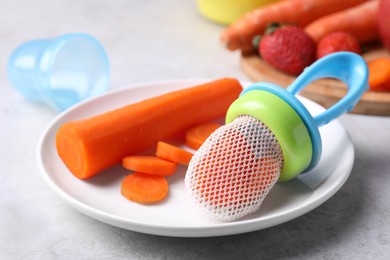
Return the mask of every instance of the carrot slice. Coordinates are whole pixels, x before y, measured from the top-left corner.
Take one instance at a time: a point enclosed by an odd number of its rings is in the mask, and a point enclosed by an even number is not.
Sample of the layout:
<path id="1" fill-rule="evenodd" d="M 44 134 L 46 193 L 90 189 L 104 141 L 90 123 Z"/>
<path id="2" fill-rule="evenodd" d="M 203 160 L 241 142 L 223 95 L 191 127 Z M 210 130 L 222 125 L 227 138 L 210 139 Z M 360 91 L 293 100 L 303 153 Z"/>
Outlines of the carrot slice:
<path id="1" fill-rule="evenodd" d="M 150 174 L 168 176 L 174 174 L 176 170 L 176 164 L 172 162 L 156 157 L 152 156 L 128 156 L 123 159 L 122 164 L 123 167 L 129 170 Z"/>
<path id="2" fill-rule="evenodd" d="M 196 150 L 200 148 L 200 147 L 205 141 L 214 131 L 220 127 L 220 124 L 208 123 L 204 124 L 198 125 L 186 131 L 185 138 L 185 142 L 187 146 L 191 148 Z"/>
<path id="3" fill-rule="evenodd" d="M 371 90 L 390 90 L 390 58 L 382 57 L 375 59 L 368 62 L 369 76 L 369 85 Z"/>
<path id="4" fill-rule="evenodd" d="M 186 165 L 188 165 L 193 155 L 193 154 L 180 148 L 170 144 L 160 141 L 159 141 L 157 145 L 157 149 L 156 153 L 157 157 L 158 157 L 165 160 L 171 161 L 175 163 Z"/>
<path id="5" fill-rule="evenodd" d="M 158 175 L 153 175 L 137 172 L 129 175 L 122 181 L 121 190 L 121 194 L 126 198 L 132 201 L 139 203 L 145 204 L 149 204 L 158 202 L 162 200 L 167 196 L 168 192 L 168 183 L 164 176 Z"/>
<path id="6" fill-rule="evenodd" d="M 237 99 L 242 90 L 242 86 L 236 79 L 224 78 L 196 86 L 171 92 L 132 104 L 85 119 L 67 122 L 60 126 L 56 136 L 56 145 L 59 156 L 71 172 L 77 177 L 81 179 L 89 178 L 114 165 L 121 162 L 125 156 L 133 155 L 155 144 L 164 138 L 188 128 L 196 124 L 201 124 L 225 115 L 227 110 L 233 101 Z"/>

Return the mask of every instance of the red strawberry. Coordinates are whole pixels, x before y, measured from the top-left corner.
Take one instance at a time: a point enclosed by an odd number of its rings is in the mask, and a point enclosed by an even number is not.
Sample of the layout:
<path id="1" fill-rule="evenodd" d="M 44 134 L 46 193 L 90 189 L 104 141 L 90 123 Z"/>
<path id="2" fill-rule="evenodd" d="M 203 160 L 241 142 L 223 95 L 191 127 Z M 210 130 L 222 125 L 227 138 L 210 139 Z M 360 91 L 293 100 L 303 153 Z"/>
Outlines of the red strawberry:
<path id="1" fill-rule="evenodd" d="M 266 33 L 262 38 L 259 45 L 259 53 L 266 62 L 279 70 L 291 74 L 296 75 L 300 73 L 315 60 L 315 51 L 316 49 L 314 41 L 305 33 L 303 29 L 297 26 L 288 25 L 278 27 L 272 31 Z"/>
<path id="2" fill-rule="evenodd" d="M 337 32 L 333 32 L 326 35 L 319 40 L 317 44 L 317 54 L 316 52 L 317 59 L 332 53 L 342 51 L 346 51 L 353 52 L 359 54 L 363 54 L 359 43 L 355 36 L 347 32 L 339 31 Z"/>

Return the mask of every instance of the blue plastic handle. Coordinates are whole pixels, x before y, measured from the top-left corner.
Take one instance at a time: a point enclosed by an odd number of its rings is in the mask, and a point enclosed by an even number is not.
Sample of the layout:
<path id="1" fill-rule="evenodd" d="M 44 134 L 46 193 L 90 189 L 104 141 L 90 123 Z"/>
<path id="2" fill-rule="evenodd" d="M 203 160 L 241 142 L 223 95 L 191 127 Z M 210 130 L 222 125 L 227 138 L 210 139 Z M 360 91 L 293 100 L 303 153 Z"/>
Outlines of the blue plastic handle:
<path id="1" fill-rule="evenodd" d="M 314 117 L 314 120 L 318 127 L 324 125 L 343 114 L 353 109 L 353 108 L 360 99 L 363 94 L 368 88 L 368 70 L 366 62 L 361 56 L 351 52 L 338 52 L 326 56 L 320 59 L 305 69 L 287 89 L 292 95 L 296 94 L 310 83 L 321 78 L 334 78 L 340 80 L 346 84 L 348 88 L 347 94 L 334 105 L 322 113 Z"/>
<path id="2" fill-rule="evenodd" d="M 272 93 L 281 98 L 295 110 L 306 126 L 311 138 L 312 146 L 312 159 L 310 164 L 304 172 L 310 171 L 317 165 L 320 159 L 322 151 L 322 146 L 321 137 L 319 131 L 319 127 L 326 124 L 336 118 L 352 109 L 360 99 L 363 94 L 368 88 L 368 69 L 365 60 L 359 55 L 349 52 L 339 52 L 325 56 L 318 60 L 304 70 L 287 89 L 282 88 L 270 83 L 264 82 L 258 82 L 253 84 L 244 90 L 241 95 L 254 90 L 260 90 Z M 348 91 L 344 97 L 327 110 L 313 117 L 303 104 L 294 96 L 301 90 L 309 84 L 314 81 L 323 78 L 334 78 L 342 81 L 348 86 Z"/>

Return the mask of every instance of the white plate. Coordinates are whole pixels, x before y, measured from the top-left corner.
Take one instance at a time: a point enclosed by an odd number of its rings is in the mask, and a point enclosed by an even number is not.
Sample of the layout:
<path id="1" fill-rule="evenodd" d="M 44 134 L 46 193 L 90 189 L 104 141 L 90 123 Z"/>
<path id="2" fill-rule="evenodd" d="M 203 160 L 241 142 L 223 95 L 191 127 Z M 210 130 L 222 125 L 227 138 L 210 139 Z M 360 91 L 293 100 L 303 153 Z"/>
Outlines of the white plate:
<path id="1" fill-rule="evenodd" d="M 129 173 L 120 166 L 116 166 L 88 180 L 83 181 L 74 177 L 63 164 L 57 154 L 55 146 L 55 135 L 58 128 L 64 122 L 87 117 L 170 91 L 194 85 L 203 82 L 198 80 L 184 80 L 140 85 L 122 89 L 82 103 L 59 115 L 48 127 L 41 137 L 38 148 L 38 162 L 42 175 L 51 188 L 62 198 L 72 206 L 89 216 L 106 223 L 126 229 L 151 234 L 184 237 L 201 237 L 227 235 L 248 232 L 274 226 L 293 219 L 306 213 L 320 205 L 332 196 L 346 181 L 352 169 L 354 158 L 354 148 L 347 133 L 340 123 L 336 120 L 321 128 L 320 132 L 323 143 L 323 153 L 319 164 L 316 168 L 288 183 L 276 184 L 267 197 L 259 211 L 238 221 L 225 223 L 211 219 L 198 209 L 188 196 L 184 184 L 185 167 L 181 167 L 174 176 L 169 177 L 170 190 L 168 198 L 156 205 L 142 205 L 126 200 L 120 193 L 120 184 L 125 175 Z M 299 97 L 303 103 L 313 115 L 323 111 L 322 107 L 307 99 Z"/>

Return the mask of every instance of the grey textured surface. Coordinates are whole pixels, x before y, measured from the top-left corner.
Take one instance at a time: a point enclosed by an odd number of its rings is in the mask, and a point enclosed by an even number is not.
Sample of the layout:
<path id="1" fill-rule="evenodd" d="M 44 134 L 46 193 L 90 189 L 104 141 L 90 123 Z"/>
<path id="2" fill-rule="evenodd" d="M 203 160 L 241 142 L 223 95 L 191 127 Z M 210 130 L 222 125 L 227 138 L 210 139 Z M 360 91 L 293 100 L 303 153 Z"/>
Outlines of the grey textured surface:
<path id="1" fill-rule="evenodd" d="M 349 133 L 356 149 L 356 160 L 351 176 L 343 187 L 323 205 L 299 218 L 278 226 L 250 233 L 224 237 L 202 238 L 176 238 L 147 235 L 117 228 L 97 221 L 73 209 L 53 193 L 40 176 L 35 159 L 37 139 L 58 113 L 44 105 L 29 102 L 13 89 L 7 80 L 5 66 L 9 55 L 16 46 L 27 40 L 57 36 L 69 32 L 85 32 L 93 35 L 103 43 L 110 57 L 112 75 L 110 89 L 116 89 L 137 83 L 172 79 L 234 77 L 244 80 L 248 80 L 239 67 L 239 54 L 226 51 L 219 45 L 218 36 L 223 28 L 202 18 L 197 11 L 195 0 L 137 1 L 133 0 L 95 1 L 2 0 L 0 11 L 0 87 L 0 166 L 0 259 L 239 259 L 390 259 L 390 253 L 390 135 L 390 118 L 358 115 L 345 115 L 339 119 Z"/>

